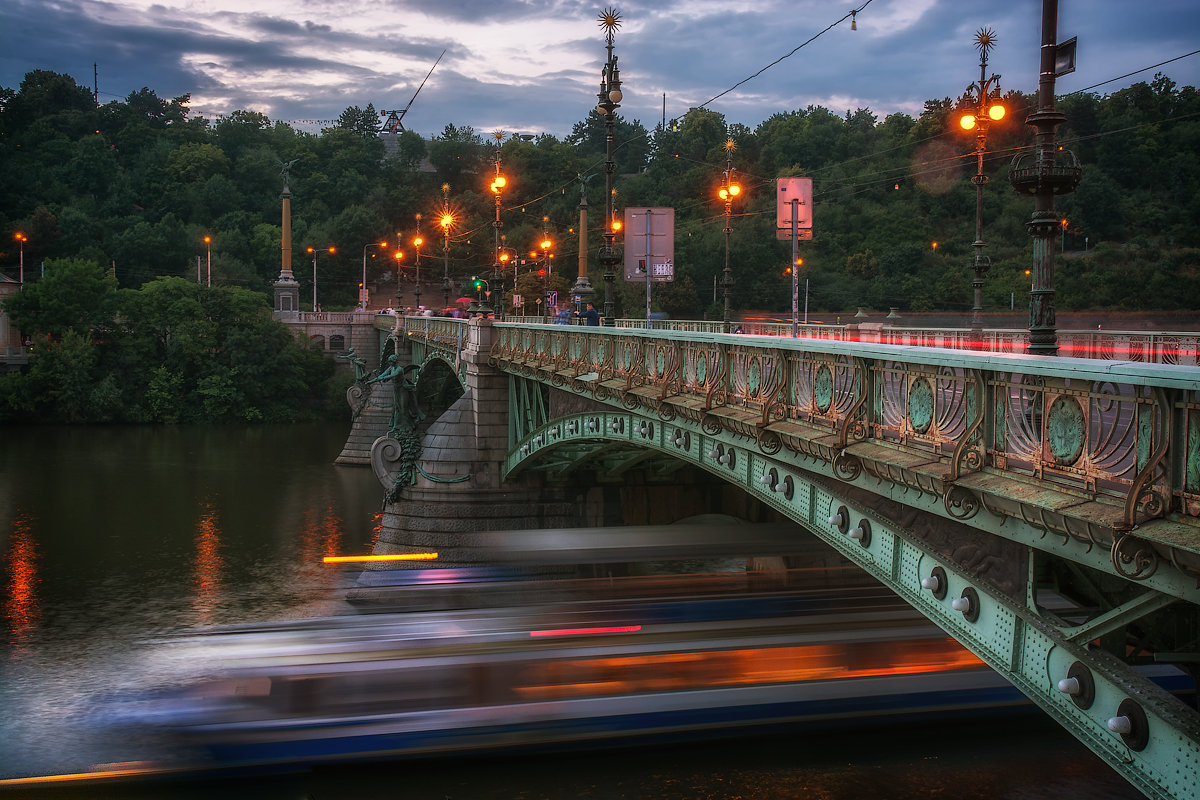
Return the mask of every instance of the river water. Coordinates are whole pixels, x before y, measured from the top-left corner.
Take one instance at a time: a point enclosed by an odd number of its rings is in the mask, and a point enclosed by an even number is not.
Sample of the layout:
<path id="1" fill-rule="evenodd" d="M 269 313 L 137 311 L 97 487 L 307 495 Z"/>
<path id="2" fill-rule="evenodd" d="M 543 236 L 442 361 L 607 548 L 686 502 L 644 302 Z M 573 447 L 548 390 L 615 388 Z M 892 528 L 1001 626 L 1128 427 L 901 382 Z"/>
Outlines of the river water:
<path id="1" fill-rule="evenodd" d="M 154 742 L 110 740 L 86 722 L 95 697 L 169 678 L 148 642 L 153 636 L 212 624 L 322 615 L 346 610 L 339 597 L 348 576 L 320 563 L 323 555 L 368 553 L 375 535 L 383 490 L 368 468 L 334 466 L 347 432 L 345 423 L 276 427 L 68 427 L 0 428 L 0 779 L 85 771 L 95 766 L 153 759 Z M 904 729 L 863 726 L 811 735 L 799 730 L 762 739 L 497 760 L 467 759 L 332 767 L 282 775 L 216 782 L 194 779 L 93 788 L 41 787 L 15 790 L 38 797 L 199 797 L 251 794 L 259 798 L 648 798 L 923 798 L 1057 800 L 1074 797 L 1119 800 L 1142 796 L 1088 751 L 1036 712 L 1010 717 L 935 723 Z"/>

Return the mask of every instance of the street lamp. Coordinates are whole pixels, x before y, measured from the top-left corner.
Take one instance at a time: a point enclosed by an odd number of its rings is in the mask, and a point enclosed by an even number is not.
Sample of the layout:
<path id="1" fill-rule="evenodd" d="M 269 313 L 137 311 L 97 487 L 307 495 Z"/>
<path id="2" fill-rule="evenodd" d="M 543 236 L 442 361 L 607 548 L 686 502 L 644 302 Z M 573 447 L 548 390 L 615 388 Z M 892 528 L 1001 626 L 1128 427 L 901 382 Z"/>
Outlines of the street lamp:
<path id="1" fill-rule="evenodd" d="M 966 95 L 975 101 L 976 107 L 973 112 L 964 114 L 959 121 L 963 130 L 976 130 L 976 147 L 977 173 L 971 180 L 976 186 L 976 232 L 973 265 L 973 304 L 970 324 L 972 329 L 978 333 L 983 328 L 982 299 L 983 275 L 990 269 L 990 259 L 983 255 L 983 186 L 989 181 L 983 170 L 983 159 L 986 148 L 987 133 L 990 122 L 1003 119 L 1006 109 L 1000 102 L 999 75 L 987 76 L 988 53 L 995 45 L 995 32 L 988 28 L 982 28 L 976 34 L 975 43 L 980 53 L 980 80 L 967 86 Z"/>
<path id="2" fill-rule="evenodd" d="M 24 282 L 23 273 L 23 247 L 25 242 L 28 241 L 28 237 L 21 232 L 17 232 L 14 234 L 14 238 L 19 244 L 19 281 L 22 286 Z"/>
<path id="3" fill-rule="evenodd" d="M 418 313 L 421 311 L 421 291 L 419 265 L 420 253 L 420 248 L 424 241 L 420 231 L 420 225 L 421 215 L 419 212 L 415 217 L 417 228 L 417 232 L 412 241 L 415 253 L 415 276 L 416 284 L 414 292 L 416 299 L 416 305 Z"/>
<path id="4" fill-rule="evenodd" d="M 443 248 L 444 262 L 444 273 L 442 285 L 444 296 L 444 308 L 449 306 L 450 282 L 448 272 L 448 260 L 450 231 L 455 222 L 453 214 L 450 209 L 448 195 L 450 187 L 449 183 L 442 183 L 443 198 L 442 211 L 440 219 L 440 224 L 443 230 L 444 240 Z"/>
<path id="5" fill-rule="evenodd" d="M 494 233 L 494 272 L 499 274 L 501 269 L 500 254 L 501 250 L 500 241 L 502 223 L 500 218 L 502 198 L 502 193 L 507 183 L 507 179 L 500 171 L 500 146 L 504 133 L 500 130 L 496 130 L 493 135 L 495 139 L 495 171 L 493 180 L 489 186 L 495 198 L 495 219 L 493 223 Z"/>
<path id="6" fill-rule="evenodd" d="M 393 252 L 393 257 L 396 262 L 396 278 L 397 282 L 396 301 L 396 310 L 399 317 L 404 315 L 402 300 L 402 286 L 401 282 L 402 268 L 402 262 L 404 255 L 402 251 L 398 250 Z"/>
<path id="7" fill-rule="evenodd" d="M 726 155 L 726 168 L 722 185 L 718 192 L 718 196 L 724 203 L 724 211 L 725 223 L 724 229 L 725 243 L 725 260 L 722 284 L 724 292 L 723 332 L 728 333 L 730 329 L 730 306 L 731 290 L 734 284 L 730 264 L 730 236 L 732 232 L 730 218 L 732 201 L 741 194 L 741 186 L 733 180 L 734 169 L 732 167 L 732 153 L 736 146 L 732 140 L 728 140 L 725 145 Z"/>
<path id="8" fill-rule="evenodd" d="M 386 241 L 381 242 L 372 242 L 365 244 L 363 248 L 362 265 L 362 281 L 360 285 L 360 310 L 365 311 L 367 307 L 366 272 L 366 267 L 367 249 L 371 247 L 377 247 L 385 249 L 388 245 Z"/>
<path id="9" fill-rule="evenodd" d="M 599 24 L 604 29 L 608 58 L 603 68 L 598 96 L 599 101 L 596 110 L 604 118 L 606 133 L 606 156 L 605 165 L 606 187 L 606 212 L 600 259 L 604 271 L 605 293 L 603 317 L 605 325 L 615 326 L 614 284 L 617 259 L 614 242 L 615 236 L 613 209 L 613 186 L 615 163 L 613 158 L 615 113 L 623 97 L 617 59 L 613 52 L 614 36 L 621 23 L 620 12 L 609 7 L 599 15 Z"/>
<path id="10" fill-rule="evenodd" d="M 317 254 L 320 250 L 311 246 L 306 248 L 306 252 L 312 255 L 313 272 L 312 289 L 312 312 L 318 311 L 317 296 Z M 336 252 L 336 247 L 330 246 L 326 249 L 328 253 L 333 254 Z"/>
<path id="11" fill-rule="evenodd" d="M 203 240 L 205 242 L 207 251 L 207 286 L 211 289 L 211 236 L 206 235 Z"/>

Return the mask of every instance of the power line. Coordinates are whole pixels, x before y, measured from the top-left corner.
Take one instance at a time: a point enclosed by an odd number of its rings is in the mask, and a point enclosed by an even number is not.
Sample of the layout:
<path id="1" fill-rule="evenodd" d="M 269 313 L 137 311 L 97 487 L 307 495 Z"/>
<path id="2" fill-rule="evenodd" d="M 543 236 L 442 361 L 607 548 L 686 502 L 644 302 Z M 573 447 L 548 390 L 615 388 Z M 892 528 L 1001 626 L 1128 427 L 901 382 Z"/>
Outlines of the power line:
<path id="1" fill-rule="evenodd" d="M 1200 53 L 1199 49 L 1192 52 L 1146 67 L 1125 74 L 1061 96 L 1068 97 L 1077 94 L 1141 73 Z"/>

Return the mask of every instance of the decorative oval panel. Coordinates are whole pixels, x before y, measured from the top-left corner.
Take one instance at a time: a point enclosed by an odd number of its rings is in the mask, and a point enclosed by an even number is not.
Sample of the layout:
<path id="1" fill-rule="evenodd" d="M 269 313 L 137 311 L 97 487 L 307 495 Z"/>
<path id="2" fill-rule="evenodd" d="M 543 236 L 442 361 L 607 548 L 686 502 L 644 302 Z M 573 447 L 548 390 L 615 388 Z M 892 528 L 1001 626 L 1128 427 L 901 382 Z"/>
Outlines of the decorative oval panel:
<path id="1" fill-rule="evenodd" d="M 916 432 L 924 434 L 929 430 L 933 417 L 933 392 L 928 380 L 924 377 L 917 377 L 910 385 L 908 395 L 908 414 L 910 423 Z"/>
<path id="2" fill-rule="evenodd" d="M 1057 463 L 1066 465 L 1076 463 L 1082 454 L 1084 445 L 1084 412 L 1076 398 L 1063 395 L 1054 399 L 1046 416 L 1046 432 L 1047 446 Z"/>
<path id="3" fill-rule="evenodd" d="M 814 397 L 818 410 L 822 413 L 827 413 L 833 403 L 833 376 L 829 365 L 821 365 L 817 370 L 814 380 Z"/>

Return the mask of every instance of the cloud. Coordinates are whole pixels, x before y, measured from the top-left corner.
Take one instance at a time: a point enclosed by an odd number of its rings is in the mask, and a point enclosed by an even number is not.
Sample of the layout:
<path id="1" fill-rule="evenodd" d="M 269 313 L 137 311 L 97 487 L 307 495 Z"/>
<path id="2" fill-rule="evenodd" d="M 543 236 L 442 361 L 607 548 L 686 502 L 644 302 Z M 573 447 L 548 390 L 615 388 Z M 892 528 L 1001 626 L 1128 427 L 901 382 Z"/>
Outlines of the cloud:
<path id="1" fill-rule="evenodd" d="M 194 111 L 210 117 L 245 107 L 278 119 L 334 119 L 348 106 L 403 109 L 442 51 L 445 55 L 405 118 L 405 126 L 430 136 L 449 124 L 564 135 L 593 108 L 606 49 L 597 7 L 567 0 L 212 0 L 7 0 L 0 8 L 0 85 L 15 87 L 32 68 L 68 73 L 89 87 L 97 63 L 101 101 L 122 98 L 146 85 L 164 97 L 192 94 Z M 821 104 L 840 114 L 863 106 L 881 118 L 896 111 L 917 115 L 927 99 L 958 96 L 979 74 L 974 32 L 987 25 L 998 34 L 988 65 L 1007 89 L 1036 92 L 1041 8 L 1039 0 L 870 0 L 858 15 L 856 32 L 845 18 L 852 6 L 836 0 L 646 0 L 616 5 L 624 18 L 614 40 L 625 86 L 621 115 L 652 127 L 661 117 L 664 93 L 670 118 L 703 103 L 729 120 L 754 127 L 775 113 Z M 1191 0 L 1165 0 L 1132 8 L 1123 0 L 1092 0 L 1087 5 L 1065 4 L 1059 16 L 1059 39 L 1079 36 L 1079 70 L 1059 81 L 1059 92 L 1073 91 L 1196 49 L 1200 5 Z M 1165 68 L 1178 83 L 1196 85 L 1198 56 Z M 1151 72 L 1103 87 L 1104 93 L 1153 76 Z"/>

